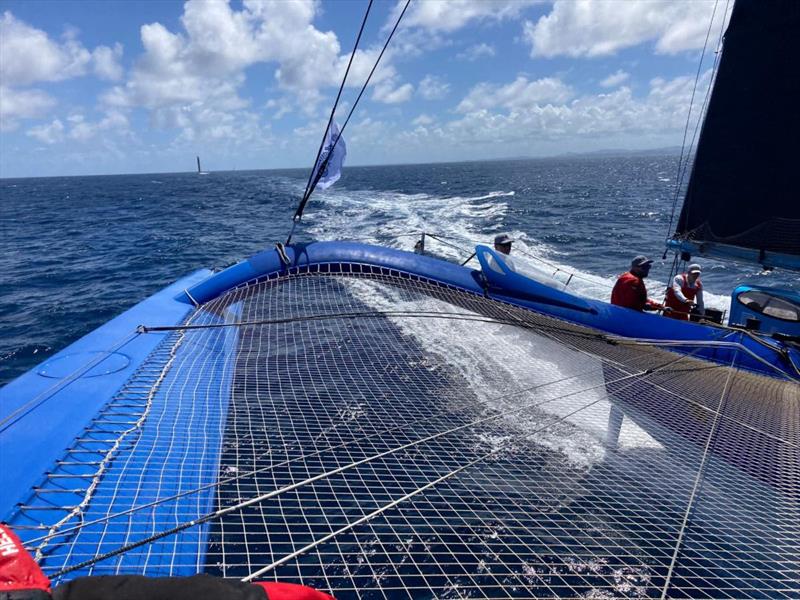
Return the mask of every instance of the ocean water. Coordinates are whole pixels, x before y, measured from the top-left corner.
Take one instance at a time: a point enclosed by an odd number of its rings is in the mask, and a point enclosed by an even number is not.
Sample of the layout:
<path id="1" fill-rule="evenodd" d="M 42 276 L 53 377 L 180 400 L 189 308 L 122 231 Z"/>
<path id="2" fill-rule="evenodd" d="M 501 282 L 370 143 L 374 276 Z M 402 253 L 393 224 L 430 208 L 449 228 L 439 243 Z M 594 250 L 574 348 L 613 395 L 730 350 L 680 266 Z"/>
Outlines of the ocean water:
<path id="1" fill-rule="evenodd" d="M 136 303 L 193 270 L 205 267 L 221 268 L 285 239 L 308 174 L 306 170 L 161 174 L 0 180 L 0 379 L 2 385 Z M 661 261 L 675 190 L 676 156 L 624 156 L 346 168 L 342 179 L 331 189 L 314 193 L 295 240 L 351 239 L 372 242 L 411 250 L 423 230 L 444 241 L 427 237 L 427 250 L 451 260 L 465 259 L 476 242 L 489 242 L 498 232 L 509 232 L 519 240 L 514 248 L 515 262 L 573 274 L 570 290 L 606 300 L 615 278 L 636 254 L 647 254 L 656 260 L 649 282 L 652 296 L 660 296 L 672 259 Z M 730 291 L 741 282 L 767 283 L 800 289 L 800 277 L 790 273 L 761 273 L 757 266 L 702 260 L 708 305 L 727 310 Z"/>

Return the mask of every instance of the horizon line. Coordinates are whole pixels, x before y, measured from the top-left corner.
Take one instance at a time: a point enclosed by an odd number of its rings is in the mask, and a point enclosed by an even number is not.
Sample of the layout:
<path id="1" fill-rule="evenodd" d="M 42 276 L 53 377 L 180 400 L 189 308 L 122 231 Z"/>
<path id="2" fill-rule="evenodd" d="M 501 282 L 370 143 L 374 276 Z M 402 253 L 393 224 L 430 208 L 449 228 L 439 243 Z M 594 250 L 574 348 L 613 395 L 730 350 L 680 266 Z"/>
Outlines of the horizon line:
<path id="1" fill-rule="evenodd" d="M 617 155 L 652 155 L 657 154 L 670 155 L 680 152 L 680 146 L 669 146 L 649 149 L 602 149 L 582 152 L 574 151 L 563 152 L 558 154 L 535 156 L 515 156 L 492 158 L 457 160 L 449 160 L 422 162 L 409 162 L 347 165 L 343 168 L 373 168 L 399 166 L 413 166 L 473 163 L 548 160 L 563 158 L 594 158 L 609 157 Z M 194 168 L 184 171 L 162 171 L 109 173 L 52 175 L 6 176 L 0 175 L 0 180 L 61 178 L 72 177 L 110 177 L 140 175 L 172 175 L 198 173 Z M 287 171 L 294 170 L 310 170 L 310 166 L 299 166 L 295 167 L 279 167 L 261 168 L 206 170 L 203 174 L 218 173 Z"/>

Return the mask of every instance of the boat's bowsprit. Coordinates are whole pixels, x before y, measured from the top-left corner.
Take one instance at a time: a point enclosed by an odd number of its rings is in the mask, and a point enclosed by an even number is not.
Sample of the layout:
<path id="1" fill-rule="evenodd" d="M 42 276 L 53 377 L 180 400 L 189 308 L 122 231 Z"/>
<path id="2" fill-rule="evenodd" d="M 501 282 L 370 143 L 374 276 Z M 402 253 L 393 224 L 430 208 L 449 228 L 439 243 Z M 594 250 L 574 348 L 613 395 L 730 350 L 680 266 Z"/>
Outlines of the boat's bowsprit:
<path id="1" fill-rule="evenodd" d="M 635 345 L 451 286 L 375 265 L 339 264 L 335 268 L 294 270 L 226 292 L 191 312 L 180 327 L 166 337 L 9 518 L 51 577 L 134 572 L 153 576 L 205 572 L 231 577 L 278 578 L 332 591 L 337 598 L 522 597 L 794 597 L 799 586 L 800 400 L 797 383 L 707 362 L 682 354 Z"/>

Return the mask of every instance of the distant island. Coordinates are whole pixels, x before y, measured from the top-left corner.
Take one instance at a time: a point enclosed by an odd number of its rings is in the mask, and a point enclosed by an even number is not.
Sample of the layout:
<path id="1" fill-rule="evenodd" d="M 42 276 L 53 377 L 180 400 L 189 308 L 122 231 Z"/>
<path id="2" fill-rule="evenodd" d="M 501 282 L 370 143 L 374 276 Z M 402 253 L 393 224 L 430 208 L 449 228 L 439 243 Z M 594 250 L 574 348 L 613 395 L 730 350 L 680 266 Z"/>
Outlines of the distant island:
<path id="1" fill-rule="evenodd" d="M 522 155 L 489 159 L 483 159 L 479 162 L 503 161 L 514 160 L 538 160 L 560 158 L 581 158 L 631 156 L 652 156 L 675 155 L 681 154 L 681 146 L 670 146 L 658 148 L 637 150 L 627 149 L 603 149 L 591 151 L 577 152 L 566 152 L 558 154 L 536 156 Z"/>
<path id="2" fill-rule="evenodd" d="M 681 154 L 681 146 L 670 146 L 658 148 L 638 150 L 622 149 L 604 149 L 587 152 L 568 152 L 554 156 L 556 157 L 585 157 L 608 156 L 640 156 Z"/>

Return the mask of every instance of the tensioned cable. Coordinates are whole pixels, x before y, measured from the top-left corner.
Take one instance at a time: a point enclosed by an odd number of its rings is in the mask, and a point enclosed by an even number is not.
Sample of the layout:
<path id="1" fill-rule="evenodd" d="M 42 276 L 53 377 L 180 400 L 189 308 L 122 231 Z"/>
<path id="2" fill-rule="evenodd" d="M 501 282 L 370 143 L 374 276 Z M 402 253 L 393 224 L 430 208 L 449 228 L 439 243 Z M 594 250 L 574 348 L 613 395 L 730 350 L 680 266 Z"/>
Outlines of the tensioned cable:
<path id="1" fill-rule="evenodd" d="M 406 3 L 396 21 L 384 45 L 345 120 L 324 161 L 316 169 L 316 159 L 315 162 L 315 170 L 312 170 L 312 176 L 316 171 L 316 176 L 310 187 L 304 195 L 294 215 L 292 228 L 286 242 L 287 246 L 289 244 L 297 224 L 302 218 L 302 214 L 307 203 L 333 154 L 335 148 L 342 136 L 346 127 L 382 58 L 404 15 L 407 9 L 410 4 L 411 0 L 406 0 Z M 326 129 L 325 136 L 329 130 Z"/>
<path id="2" fill-rule="evenodd" d="M 677 184 L 679 190 L 682 186 L 689 166 L 689 158 L 691 155 L 699 134 L 702 130 L 708 105 L 715 82 L 722 54 L 723 44 L 725 29 L 725 21 L 727 17 L 729 5 L 731 0 L 726 0 L 725 10 L 721 21 L 717 44 L 717 49 L 712 66 L 712 71 L 710 79 L 700 111 L 700 115 L 695 125 L 693 134 L 687 154 L 687 159 L 681 172 Z M 673 206 L 673 215 L 674 217 L 675 206 Z M 668 230 L 667 236 L 670 235 Z"/>
<path id="3" fill-rule="evenodd" d="M 566 328 L 529 323 L 512 317 L 507 320 L 481 316 L 468 313 L 445 312 L 399 311 L 370 311 L 366 312 L 336 313 L 312 315 L 279 319 L 271 319 L 225 323 L 192 324 L 168 326 L 139 326 L 139 333 L 157 333 L 171 331 L 181 331 L 284 324 L 300 322 L 343 319 L 352 319 L 398 317 L 444 319 L 471 321 L 514 326 L 541 331 L 555 331 L 576 337 L 601 340 L 617 344 L 681 347 L 714 348 L 727 348 L 743 351 L 754 359 L 783 375 L 789 375 L 783 371 L 739 342 L 729 342 L 718 340 L 693 340 L 640 338 L 616 336 L 611 334 L 576 331 Z M 765 347 L 780 355 L 780 349 L 761 343 Z M 738 332 L 725 328 L 726 333 Z"/>
<path id="4" fill-rule="evenodd" d="M 669 239 L 680 192 L 681 171 L 683 163 L 684 153 L 693 106 L 696 91 L 708 42 L 712 28 L 719 0 L 715 0 L 711 15 L 702 50 L 692 91 L 683 137 L 676 175 L 676 181 L 675 194 L 670 219 L 665 237 L 665 241 Z M 711 81 L 708 86 L 711 87 Z"/>
<path id="5" fill-rule="evenodd" d="M 338 104 L 345 85 L 353 61 L 363 33 L 373 2 L 373 0 L 369 0 L 361 25 L 356 38 L 350 58 L 330 113 L 329 118 L 320 143 L 314 162 L 314 166 L 311 171 L 303 194 L 303 202 L 310 194 L 309 189 L 312 183 L 312 179 L 314 175 L 314 168 L 316 166 L 323 149 L 327 135 L 333 121 Z M 296 213 L 295 218 L 299 218 Z"/>
<path id="6" fill-rule="evenodd" d="M 517 248 L 515 252 L 541 263 L 560 272 L 567 274 L 572 278 L 579 279 L 597 285 L 602 285 L 611 288 L 611 284 L 595 281 L 579 274 L 562 268 L 545 260 L 538 256 L 524 250 Z M 445 245 L 458 250 L 468 255 L 468 251 L 463 248 L 446 240 L 444 236 L 423 232 L 426 236 L 434 239 Z M 472 252 L 466 260 L 460 264 L 464 267 L 471 259 L 475 257 L 476 253 Z M 473 240 L 466 240 L 471 243 L 483 243 Z M 415 234 L 407 234 L 410 235 L 417 235 Z"/>
<path id="7" fill-rule="evenodd" d="M 155 326 L 151 327 L 140 325 L 138 331 L 142 333 L 159 333 L 169 331 L 176 331 L 197 330 L 283 324 L 311 321 L 316 321 L 342 319 L 353 319 L 399 317 L 442 319 L 482 322 L 493 324 L 518 326 L 525 329 L 544 330 L 551 330 L 587 339 L 609 340 L 608 334 L 579 331 L 553 325 L 535 324 L 511 316 L 507 319 L 501 319 L 483 316 L 471 313 L 405 311 L 367 311 L 365 312 L 330 313 L 278 319 L 267 319 L 241 322 L 221 323 L 192 324 L 168 326 Z"/>
<path id="8" fill-rule="evenodd" d="M 342 472 L 384 457 L 479 424 L 518 413 L 551 402 L 566 398 L 602 387 L 619 383 L 635 377 L 646 377 L 688 357 L 684 355 L 671 360 L 660 366 L 629 374 L 609 382 L 604 382 L 539 402 L 496 414 L 434 434 L 425 437 L 317 475 L 307 479 L 261 495 L 183 523 L 169 529 L 128 544 L 76 564 L 63 568 L 51 577 L 57 578 L 69 573 L 95 564 L 142 546 L 226 515 L 319 480 L 326 479 Z M 564 420 L 570 414 L 534 431 L 524 435 L 530 435 Z M 602 397 L 574 411 L 575 413 L 602 400 Z M 475 462 L 483 459 L 479 458 Z"/>

